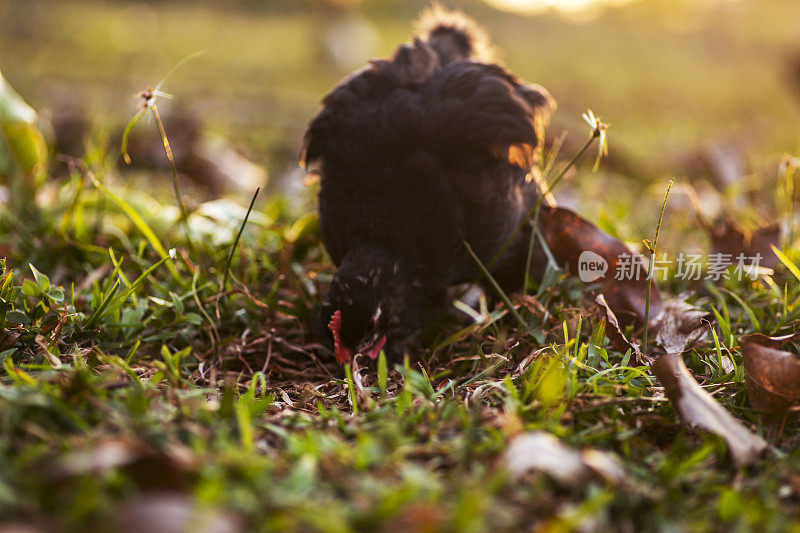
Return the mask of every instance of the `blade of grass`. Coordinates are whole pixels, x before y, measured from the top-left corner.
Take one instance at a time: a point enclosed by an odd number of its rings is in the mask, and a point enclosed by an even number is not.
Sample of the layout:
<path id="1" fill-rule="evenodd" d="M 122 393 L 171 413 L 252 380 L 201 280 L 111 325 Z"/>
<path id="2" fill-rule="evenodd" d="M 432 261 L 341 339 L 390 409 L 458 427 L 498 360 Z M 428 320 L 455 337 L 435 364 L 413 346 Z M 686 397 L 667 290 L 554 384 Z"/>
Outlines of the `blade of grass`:
<path id="1" fill-rule="evenodd" d="M 357 398 L 354 386 L 352 375 L 352 371 L 349 364 L 345 364 L 344 367 L 346 376 L 345 377 L 349 396 L 351 400 L 352 406 L 353 414 L 358 414 L 359 411 Z"/>
<path id="2" fill-rule="evenodd" d="M 170 252 L 170 256 L 161 259 L 146 270 L 132 283 L 121 293 L 116 298 L 113 303 L 116 307 L 121 306 L 129 297 L 133 295 L 138 286 L 154 271 L 165 262 L 169 260 L 174 253 L 174 248 Z"/>
<path id="3" fill-rule="evenodd" d="M 556 161 L 565 140 L 568 134 L 566 130 L 561 133 L 561 134 L 553 143 L 551 150 L 549 152 L 549 156 L 542 171 L 542 177 L 546 180 L 549 176 L 552 169 Z"/>
<path id="4" fill-rule="evenodd" d="M 108 292 L 103 300 L 83 325 L 83 330 L 88 330 L 92 328 L 97 320 L 101 317 L 104 312 L 108 307 L 115 295 L 116 291 L 120 284 L 120 280 L 116 280 Z"/>
<path id="5" fill-rule="evenodd" d="M 123 211 L 131 220 L 137 228 L 145 237 L 150 244 L 163 260 L 172 259 L 170 255 L 147 223 L 132 206 L 107 188 L 89 171 L 88 175 L 94 185 L 120 207 Z M 174 279 L 183 286 L 183 280 L 172 261 L 168 261 L 167 266 Z"/>
<path id="6" fill-rule="evenodd" d="M 109 255 L 114 266 L 120 278 L 127 288 L 131 287 L 131 283 L 125 274 L 121 269 L 122 261 L 117 260 L 113 251 L 113 248 L 109 247 Z M 136 306 L 137 304 L 137 299 L 135 294 L 132 295 L 133 305 Z"/>
<path id="7" fill-rule="evenodd" d="M 385 351 L 382 350 L 379 354 L 378 360 L 377 371 L 377 381 L 379 388 L 381 397 L 384 398 L 386 397 L 387 384 L 388 378 L 388 372 L 387 361 Z"/>
<path id="8" fill-rule="evenodd" d="M 212 338 L 212 349 L 217 346 L 219 338 L 219 333 L 217 329 L 217 325 L 207 312 L 200 298 L 197 286 L 197 282 L 199 277 L 200 271 L 198 270 L 194 272 L 192 280 L 192 294 L 199 311 L 211 328 L 213 333 Z"/>
<path id="9" fill-rule="evenodd" d="M 771 248 L 773 252 L 778 258 L 796 278 L 800 281 L 800 269 L 779 249 L 773 244 L 770 244 Z"/>
<path id="10" fill-rule="evenodd" d="M 130 364 L 137 351 L 141 344 L 141 340 L 137 339 L 129 351 L 125 359 L 125 364 Z"/>
<path id="11" fill-rule="evenodd" d="M 728 289 L 722 288 L 721 290 L 730 295 L 744 310 L 747 313 L 756 332 L 761 332 L 762 330 L 760 323 L 757 318 L 755 313 L 751 307 L 745 303 L 745 301 L 738 295 Z"/>
<path id="12" fill-rule="evenodd" d="M 128 138 L 130 133 L 140 120 L 147 112 L 147 108 L 142 108 L 136 113 L 128 123 L 123 131 L 121 145 L 121 150 L 125 164 L 130 164 L 131 160 L 127 150 Z"/>
<path id="13" fill-rule="evenodd" d="M 513 305 L 508 297 L 483 263 L 475 253 L 467 241 L 462 239 L 462 241 L 467 251 L 481 271 L 483 275 L 490 283 L 499 296 L 503 301 L 509 311 L 525 330 L 529 330 L 529 326 L 524 320 Z"/>
<path id="14" fill-rule="evenodd" d="M 117 278 L 121 269 L 121 262 L 115 266 L 114 270 L 111 273 L 106 279 L 101 288 L 102 294 L 106 295 L 109 291 L 114 282 L 117 281 Z"/>
<path id="15" fill-rule="evenodd" d="M 237 246 L 249 217 L 256 199 L 260 191 L 260 187 L 258 187 L 255 192 L 252 198 L 247 211 L 229 252 L 224 270 L 224 275 L 222 283 L 220 287 L 220 292 L 224 292 L 226 288 L 229 276 L 231 262 Z"/>

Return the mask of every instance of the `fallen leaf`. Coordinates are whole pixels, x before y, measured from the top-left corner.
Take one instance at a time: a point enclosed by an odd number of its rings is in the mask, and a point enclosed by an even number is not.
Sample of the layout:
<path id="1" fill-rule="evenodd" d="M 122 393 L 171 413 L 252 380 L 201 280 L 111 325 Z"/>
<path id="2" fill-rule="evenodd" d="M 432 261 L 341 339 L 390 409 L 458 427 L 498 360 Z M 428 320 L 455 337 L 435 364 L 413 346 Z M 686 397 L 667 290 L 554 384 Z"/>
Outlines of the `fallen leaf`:
<path id="1" fill-rule="evenodd" d="M 698 384 L 685 365 L 681 353 L 668 353 L 657 358 L 652 367 L 656 376 L 665 388 L 666 394 L 676 407 L 684 423 L 701 428 L 716 434 L 726 441 L 733 462 L 739 467 L 752 463 L 767 448 L 767 443 L 761 437 L 750 431 Z"/>
<path id="2" fill-rule="evenodd" d="M 591 252 L 601 257 L 609 266 L 597 281 L 609 307 L 624 325 L 632 321 L 639 326 L 643 324 L 646 304 L 647 283 L 646 261 L 642 255 L 633 252 L 620 240 L 603 232 L 596 226 L 568 209 L 558 207 L 542 206 L 539 221 L 539 228 L 555 259 L 566 267 L 571 274 L 578 275 L 580 256 L 585 252 Z M 650 291 L 650 317 L 659 315 L 662 309 L 661 297 L 654 282 Z M 622 279 L 616 279 L 618 273 L 622 275 Z"/>
<path id="3" fill-rule="evenodd" d="M 722 368 L 725 373 L 730 373 L 735 371 L 735 367 L 733 363 L 730 358 L 726 355 L 722 355 L 721 360 L 721 364 Z"/>
<path id="4" fill-rule="evenodd" d="M 620 352 L 625 353 L 630 350 L 640 364 L 646 359 L 640 350 L 639 346 L 628 340 L 621 328 L 613 311 L 608 305 L 603 294 L 598 294 L 595 300 L 600 307 L 605 316 L 607 326 L 605 332 L 614 348 Z"/>
<path id="5" fill-rule="evenodd" d="M 520 435 L 512 439 L 504 455 L 504 463 L 513 476 L 519 478 L 532 471 L 543 472 L 565 487 L 577 487 L 594 478 L 599 478 L 616 485 L 624 483 L 627 479 L 627 474 L 615 456 L 609 453 L 591 449 L 576 451 L 564 445 L 555 437 L 549 433 L 540 430 Z"/>
<path id="6" fill-rule="evenodd" d="M 734 185 L 738 182 L 746 175 L 742 144 L 734 139 L 727 139 L 706 145 L 703 155 L 706 163 L 710 168 L 711 172 L 715 179 L 715 183 L 721 192 Z"/>
<path id="7" fill-rule="evenodd" d="M 57 474 L 61 476 L 67 476 L 84 475 L 90 473 L 97 475 L 101 475 L 110 470 L 127 466 L 134 463 L 151 452 L 139 443 L 121 439 L 111 439 L 99 443 L 90 449 L 73 452 L 65 455 L 58 466 L 51 470 L 51 474 Z"/>
<path id="8" fill-rule="evenodd" d="M 237 533 L 245 530 L 239 517 L 231 513 L 204 506 L 197 502 L 189 495 L 179 492 L 151 491 L 129 499 L 117 508 L 113 515 L 114 526 L 112 530 L 122 533 L 133 533 L 155 531 L 166 533 L 178 533 L 188 531 L 202 531 L 206 533 Z"/>
<path id="9" fill-rule="evenodd" d="M 656 320 L 655 328 L 657 328 L 656 343 L 662 347 L 666 353 L 682 353 L 689 348 L 706 334 L 710 325 L 709 314 L 692 305 L 680 300 L 672 300 L 665 303 L 661 314 Z"/>
<path id="10" fill-rule="evenodd" d="M 780 336 L 768 336 L 758 333 L 741 336 L 739 340 L 741 344 L 750 343 L 756 343 L 762 346 L 778 349 L 783 347 L 788 343 L 800 340 L 800 333 L 793 333 Z"/>
<path id="11" fill-rule="evenodd" d="M 66 454 L 47 465 L 49 479 L 53 483 L 69 483 L 72 478 L 83 475 L 103 475 L 110 470 L 124 470 L 140 489 L 183 489 L 187 484 L 187 479 L 197 466 L 191 452 L 185 448 L 174 444 L 164 451 L 158 451 L 138 441 L 120 438 L 100 441 L 91 447 Z"/>
<path id="12" fill-rule="evenodd" d="M 768 268 L 774 268 L 778 262 L 777 258 L 772 252 L 770 246 L 780 247 L 780 228 L 777 224 L 760 228 L 754 231 L 747 231 L 732 219 L 728 218 L 716 224 L 710 231 L 710 235 L 712 243 L 712 253 L 729 255 L 732 264 L 737 265 L 739 255 L 743 256 L 746 265 L 751 263 L 751 258 L 758 257 L 758 266 Z"/>
<path id="13" fill-rule="evenodd" d="M 741 349 L 751 403 L 756 410 L 767 413 L 777 413 L 785 411 L 791 404 L 800 400 L 800 357 L 782 349 L 786 344 L 800 340 L 800 334 L 791 334 L 778 337 L 770 337 L 757 333 L 740 337 Z"/>

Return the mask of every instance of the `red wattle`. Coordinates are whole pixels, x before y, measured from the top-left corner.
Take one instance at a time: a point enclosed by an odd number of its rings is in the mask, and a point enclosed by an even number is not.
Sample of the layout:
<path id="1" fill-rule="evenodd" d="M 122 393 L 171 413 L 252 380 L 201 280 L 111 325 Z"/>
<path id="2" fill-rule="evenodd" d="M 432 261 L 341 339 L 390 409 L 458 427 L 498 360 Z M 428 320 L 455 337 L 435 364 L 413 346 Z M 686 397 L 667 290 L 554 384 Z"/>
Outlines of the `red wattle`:
<path id="1" fill-rule="evenodd" d="M 376 359 L 384 345 L 385 345 L 386 339 L 385 335 L 382 335 L 376 342 L 369 350 L 366 354 L 372 359 Z"/>

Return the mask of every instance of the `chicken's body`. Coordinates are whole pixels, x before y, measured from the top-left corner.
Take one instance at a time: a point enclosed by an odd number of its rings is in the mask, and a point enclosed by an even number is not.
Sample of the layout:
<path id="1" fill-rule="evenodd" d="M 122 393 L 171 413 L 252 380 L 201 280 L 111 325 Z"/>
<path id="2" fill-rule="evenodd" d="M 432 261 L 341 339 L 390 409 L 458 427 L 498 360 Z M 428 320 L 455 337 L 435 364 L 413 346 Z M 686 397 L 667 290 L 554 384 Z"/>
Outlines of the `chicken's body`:
<path id="1" fill-rule="evenodd" d="M 340 362 L 353 352 L 378 353 L 373 349 L 385 339 L 390 353 L 399 353 L 399 343 L 440 309 L 448 286 L 473 280 L 477 272 L 475 262 L 465 253 L 464 241 L 468 242 L 482 261 L 489 264 L 537 200 L 537 186 L 528 178 L 542 142 L 543 126 L 554 103 L 542 87 L 525 85 L 498 65 L 483 62 L 476 56 L 479 36 L 471 22 L 459 16 L 435 14 L 422 37 L 400 47 L 391 60 L 375 61 L 340 84 L 323 100 L 323 107 L 306 131 L 306 161 L 317 164 L 321 179 L 319 210 L 323 242 L 338 269 L 322 311 L 325 322 L 339 310 L 337 324 L 331 323 Z M 522 284 L 530 233 L 527 224 L 492 267 L 493 276 L 508 290 L 517 289 Z M 537 256 L 533 275 L 539 275 L 545 262 Z"/>

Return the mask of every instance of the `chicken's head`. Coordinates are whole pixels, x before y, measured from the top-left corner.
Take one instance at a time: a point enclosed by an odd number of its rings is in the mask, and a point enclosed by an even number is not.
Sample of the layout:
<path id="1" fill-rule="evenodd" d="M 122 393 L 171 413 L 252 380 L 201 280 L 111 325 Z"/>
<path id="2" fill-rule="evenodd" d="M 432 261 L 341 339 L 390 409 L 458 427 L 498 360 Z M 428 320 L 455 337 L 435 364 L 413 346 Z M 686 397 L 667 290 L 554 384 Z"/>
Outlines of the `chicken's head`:
<path id="1" fill-rule="evenodd" d="M 334 279 L 325 304 L 322 309 L 322 321 L 326 323 L 333 337 L 335 355 L 338 363 L 345 364 L 354 354 L 364 354 L 375 360 L 386 343 L 388 323 L 388 304 L 383 296 L 380 285 L 363 276 L 348 277 L 340 269 Z"/>

